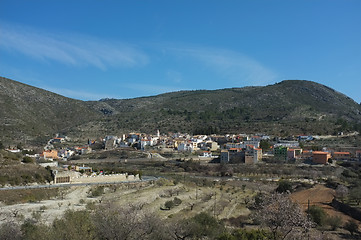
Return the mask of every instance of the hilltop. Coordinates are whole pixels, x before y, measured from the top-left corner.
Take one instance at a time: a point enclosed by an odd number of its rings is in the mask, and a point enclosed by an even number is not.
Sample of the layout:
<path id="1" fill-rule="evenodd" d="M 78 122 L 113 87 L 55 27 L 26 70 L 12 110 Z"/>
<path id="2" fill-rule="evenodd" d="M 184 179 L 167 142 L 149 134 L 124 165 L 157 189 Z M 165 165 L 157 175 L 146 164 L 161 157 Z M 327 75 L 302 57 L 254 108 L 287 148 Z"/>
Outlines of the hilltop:
<path id="1" fill-rule="evenodd" d="M 333 134 L 339 131 L 352 131 L 361 129 L 361 106 L 350 98 L 326 86 L 311 81 L 297 80 L 288 80 L 272 85 L 261 87 L 250 87 L 210 90 L 181 91 L 162 94 L 155 96 L 126 99 L 105 99 L 97 101 L 81 101 L 67 98 L 57 94 L 4 78 L 0 78 L 0 122 L 2 127 L 0 133 L 3 141 L 15 140 L 20 141 L 41 141 L 42 137 L 60 132 L 73 137 L 83 138 L 110 135 L 118 135 L 127 131 L 155 132 L 157 128 L 164 132 L 214 133 L 261 132 L 277 135 L 300 134 Z"/>
<path id="2" fill-rule="evenodd" d="M 156 96 L 122 100 L 109 99 L 102 101 L 103 108 L 110 112 L 117 125 L 111 127 L 125 129 L 138 129 L 142 131 L 160 129 L 168 131 L 198 132 L 236 132 L 243 131 L 269 132 L 275 130 L 273 134 L 279 131 L 294 133 L 315 133 L 316 129 L 321 133 L 331 133 L 336 130 L 334 126 L 336 122 L 346 125 L 344 121 L 354 124 L 361 121 L 361 106 L 348 97 L 328 87 L 310 81 L 288 80 L 280 83 L 263 87 L 251 87 L 211 90 L 183 91 L 163 94 Z"/>

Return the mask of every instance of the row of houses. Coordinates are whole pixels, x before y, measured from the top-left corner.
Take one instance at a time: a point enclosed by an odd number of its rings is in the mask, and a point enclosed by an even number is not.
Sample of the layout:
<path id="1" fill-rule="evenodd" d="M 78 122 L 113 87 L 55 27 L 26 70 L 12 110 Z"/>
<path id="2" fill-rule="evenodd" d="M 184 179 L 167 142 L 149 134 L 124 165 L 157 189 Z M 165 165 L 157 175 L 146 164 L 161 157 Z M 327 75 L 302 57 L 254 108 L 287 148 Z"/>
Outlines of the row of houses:
<path id="1" fill-rule="evenodd" d="M 112 136 L 108 136 L 104 139 L 105 145 L 105 149 L 108 150 L 113 149 L 119 147 L 134 147 L 140 150 L 144 150 L 148 147 L 152 147 L 156 146 L 161 147 L 174 149 L 180 151 L 187 151 L 192 152 L 200 150 L 209 151 L 215 151 L 219 149 L 219 145 L 215 141 L 211 140 L 208 136 L 192 136 L 188 135 L 166 136 L 160 136 L 159 131 L 156 136 L 137 133 L 131 133 L 127 135 L 123 135 L 122 137 Z"/>
<path id="2" fill-rule="evenodd" d="M 75 147 L 63 149 L 54 149 L 44 150 L 42 153 L 35 156 L 37 159 L 42 159 L 50 161 L 59 159 L 66 160 L 75 155 L 80 155 L 90 153 L 92 152 L 92 150 L 89 146 L 86 146 L 82 147 Z"/>
<path id="3" fill-rule="evenodd" d="M 100 141 L 105 150 L 109 150 L 120 147 L 131 147 L 143 150 L 153 147 L 179 151 L 184 152 L 199 152 L 204 155 L 212 156 L 212 152 L 221 150 L 220 159 L 221 163 L 240 163 L 253 164 L 258 162 L 265 156 L 271 156 L 277 159 L 295 161 L 293 160 L 307 159 L 311 160 L 315 163 L 320 163 L 325 164 L 331 158 L 334 160 L 347 160 L 355 158 L 355 154 L 348 152 L 336 152 L 318 151 L 304 151 L 300 146 L 300 142 L 305 141 L 309 141 L 317 137 L 309 136 L 299 136 L 296 138 L 288 138 L 287 140 L 272 138 L 276 142 L 271 147 L 271 151 L 263 153 L 260 144 L 262 140 L 270 140 L 270 136 L 260 134 L 256 135 L 238 134 L 214 135 L 209 136 L 205 135 L 197 135 L 193 136 L 188 134 L 175 133 L 166 135 L 160 135 L 159 129 L 155 135 L 140 133 L 134 133 L 124 134 L 120 137 L 116 136 L 107 136 Z M 46 150 L 39 156 L 45 159 L 59 159 L 57 158 L 67 159 L 76 154 L 85 154 L 91 152 L 95 145 L 99 144 L 99 140 L 89 140 L 87 146 L 70 148 L 57 150 L 53 149 Z M 58 136 L 49 142 L 60 141 L 67 141 L 66 137 Z M 356 159 L 361 159 L 361 152 L 356 151 Z"/>
<path id="4" fill-rule="evenodd" d="M 307 160 L 312 160 L 313 163 L 318 164 L 327 164 L 331 158 L 331 160 L 342 161 L 354 159 L 361 161 L 361 151 L 356 151 L 354 157 L 351 152 L 343 151 L 345 152 L 331 151 L 312 151 L 304 150 L 301 148 L 290 148 L 281 146 L 274 148 L 274 156 L 276 159 L 292 161 L 293 160 L 298 160 L 302 159 Z"/>

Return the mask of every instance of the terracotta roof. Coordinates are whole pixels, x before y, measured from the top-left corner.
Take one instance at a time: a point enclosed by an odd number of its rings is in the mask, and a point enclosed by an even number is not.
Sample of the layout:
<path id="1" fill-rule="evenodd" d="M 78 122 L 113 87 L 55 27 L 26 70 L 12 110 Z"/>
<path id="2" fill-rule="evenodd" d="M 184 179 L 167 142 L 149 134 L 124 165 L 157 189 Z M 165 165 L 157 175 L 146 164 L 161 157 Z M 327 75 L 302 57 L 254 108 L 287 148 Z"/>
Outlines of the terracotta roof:
<path id="1" fill-rule="evenodd" d="M 316 154 L 330 154 L 328 152 L 318 151 L 314 151 L 311 153 Z"/>
<path id="2" fill-rule="evenodd" d="M 344 155 L 348 155 L 351 153 L 349 152 L 335 152 L 332 154 L 339 154 L 342 155 L 340 154 Z"/>

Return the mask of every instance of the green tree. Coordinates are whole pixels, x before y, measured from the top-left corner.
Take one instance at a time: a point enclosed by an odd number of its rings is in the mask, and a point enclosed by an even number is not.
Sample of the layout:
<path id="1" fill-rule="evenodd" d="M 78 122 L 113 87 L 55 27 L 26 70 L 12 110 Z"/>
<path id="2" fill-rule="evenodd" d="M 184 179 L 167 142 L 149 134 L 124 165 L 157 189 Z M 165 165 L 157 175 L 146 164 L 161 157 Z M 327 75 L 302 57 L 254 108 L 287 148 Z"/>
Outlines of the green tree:
<path id="1" fill-rule="evenodd" d="M 260 149 L 261 147 L 263 152 L 264 152 L 269 150 L 271 146 L 270 142 L 267 140 L 262 139 L 260 142 Z"/>

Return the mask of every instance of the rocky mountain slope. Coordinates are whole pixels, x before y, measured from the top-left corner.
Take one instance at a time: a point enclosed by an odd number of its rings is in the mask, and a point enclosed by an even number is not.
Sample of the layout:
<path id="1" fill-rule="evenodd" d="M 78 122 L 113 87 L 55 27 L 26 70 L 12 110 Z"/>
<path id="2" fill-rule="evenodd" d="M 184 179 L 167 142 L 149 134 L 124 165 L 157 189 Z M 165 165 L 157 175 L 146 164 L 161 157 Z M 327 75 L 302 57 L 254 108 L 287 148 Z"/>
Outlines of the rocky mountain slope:
<path id="1" fill-rule="evenodd" d="M 130 99 L 106 99 L 98 101 L 80 101 L 63 97 L 53 93 L 4 78 L 0 78 L 0 107 L 1 138 L 5 140 L 13 139 L 22 140 L 27 139 L 31 140 L 58 132 L 63 132 L 71 136 L 83 138 L 103 136 L 109 134 L 119 135 L 124 132 L 131 131 L 138 131 L 152 133 L 159 129 L 163 132 L 215 133 L 238 132 L 262 132 L 279 135 L 296 134 L 317 134 L 334 133 L 338 131 L 350 131 L 361 128 L 361 106 L 348 97 L 326 86 L 311 81 L 289 80 L 263 87 L 250 87 L 213 90 L 182 91 L 162 94 L 155 96 Z"/>
<path id="2" fill-rule="evenodd" d="M 11 140 L 24 142 L 38 139 L 43 141 L 54 134 L 71 126 L 76 126 L 88 121 L 89 119 L 96 118 L 98 114 L 86 106 L 84 102 L 64 97 L 54 93 L 5 78 L 0 78 L 0 139 L 6 142 Z"/>

